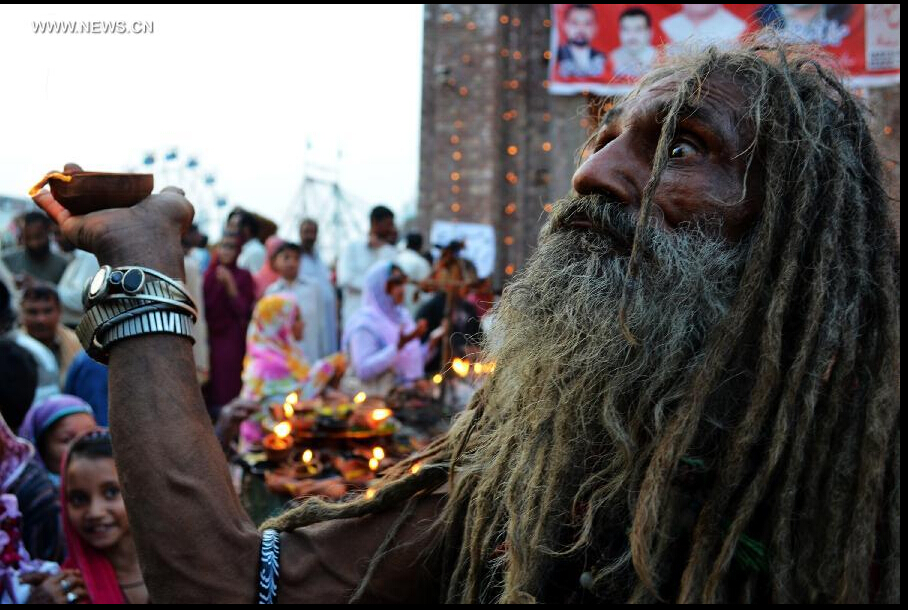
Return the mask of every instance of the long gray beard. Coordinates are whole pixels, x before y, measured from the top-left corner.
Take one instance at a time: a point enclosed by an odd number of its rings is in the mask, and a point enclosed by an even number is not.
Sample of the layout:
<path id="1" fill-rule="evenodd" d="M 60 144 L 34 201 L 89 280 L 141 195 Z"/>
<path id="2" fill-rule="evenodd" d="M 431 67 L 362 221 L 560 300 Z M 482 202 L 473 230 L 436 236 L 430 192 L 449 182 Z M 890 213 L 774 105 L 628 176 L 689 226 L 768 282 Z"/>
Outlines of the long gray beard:
<path id="1" fill-rule="evenodd" d="M 638 238 L 644 253 L 635 283 L 637 288 L 627 293 L 626 326 L 640 344 L 633 348 L 622 330 L 618 313 L 628 275 L 629 247 L 634 241 L 636 218 L 621 207 L 598 196 L 566 199 L 558 203 L 525 270 L 509 286 L 495 312 L 489 353 L 507 374 L 512 361 L 526 373 L 530 360 L 546 367 L 569 367 L 574 375 L 590 378 L 590 392 L 606 381 L 612 395 L 625 394 L 623 390 L 646 386 L 677 377 L 697 360 L 708 332 L 726 313 L 735 294 L 748 250 L 747 244 L 730 244 L 721 236 L 718 224 L 705 221 L 668 231 L 650 224 Z M 566 229 L 567 223 L 580 212 L 589 217 L 597 229 L 588 232 Z"/>
<path id="2" fill-rule="evenodd" d="M 619 321 L 619 309 L 626 281 L 630 247 L 635 237 L 636 218 L 623 208 L 598 196 L 562 200 L 541 234 L 540 245 L 525 269 L 507 289 L 496 309 L 487 351 L 498 367 L 487 397 L 487 414 L 496 424 L 486 429 L 489 444 L 528 442 L 528 446 L 547 446 L 562 454 L 568 465 L 584 463 L 584 468 L 570 468 L 577 486 L 594 472 L 606 479 L 607 496 L 621 491 L 646 448 L 652 444 L 685 391 L 690 372 L 702 359 L 706 336 L 726 314 L 735 293 L 749 248 L 746 243 L 730 244 L 721 236 L 718 223 L 705 221 L 668 231 L 648 224 L 637 237 L 643 250 L 636 289 L 627 294 L 626 325 L 639 344 L 631 346 Z M 582 212 L 593 222 L 594 231 L 568 230 L 569 221 Z M 508 427 L 513 438 L 496 437 L 495 428 Z"/>

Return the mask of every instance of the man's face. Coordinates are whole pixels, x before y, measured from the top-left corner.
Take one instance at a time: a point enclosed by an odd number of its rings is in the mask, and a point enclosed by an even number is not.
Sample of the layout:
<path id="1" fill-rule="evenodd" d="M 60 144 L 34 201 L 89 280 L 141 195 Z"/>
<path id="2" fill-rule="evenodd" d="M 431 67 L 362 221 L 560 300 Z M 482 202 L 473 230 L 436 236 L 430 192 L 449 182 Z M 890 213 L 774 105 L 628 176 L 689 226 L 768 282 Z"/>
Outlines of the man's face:
<path id="1" fill-rule="evenodd" d="M 391 243 L 397 232 L 393 217 L 389 217 L 377 222 L 373 226 L 373 232 L 375 236 L 387 243 Z"/>
<path id="2" fill-rule="evenodd" d="M 49 233 L 48 227 L 39 222 L 31 222 L 25 226 L 22 239 L 22 243 L 29 255 L 35 258 L 42 258 L 48 255 L 50 251 Z"/>
<path id="3" fill-rule="evenodd" d="M 54 342 L 57 327 L 59 323 L 61 314 L 59 303 L 51 299 L 32 299 L 23 301 L 22 312 L 23 322 L 29 335 L 40 342 L 48 345 Z"/>
<path id="4" fill-rule="evenodd" d="M 625 17 L 620 20 L 619 36 L 622 46 L 629 50 L 638 52 L 650 45 L 652 37 L 652 33 L 645 17 L 641 15 L 631 15 Z"/>
<path id="5" fill-rule="evenodd" d="M 752 224 L 759 210 L 755 192 L 761 181 L 760 172 L 755 163 L 748 177 L 748 199 L 741 201 L 747 156 L 744 152 L 754 136 L 739 115 L 739 110 L 748 106 L 743 90 L 724 76 L 712 76 L 705 82 L 703 94 L 694 108 L 682 109 L 674 140 L 671 144 L 669 161 L 654 196 L 653 217 L 668 231 L 683 228 L 685 223 L 705 219 L 721 221 L 723 235 L 733 241 L 741 239 Z M 593 153 L 574 174 L 573 187 L 579 195 L 604 195 L 634 211 L 639 210 L 644 188 L 649 180 L 663 118 L 678 84 L 675 77 L 658 82 L 618 107 L 598 136 Z"/>
<path id="6" fill-rule="evenodd" d="M 317 241 L 318 233 L 318 227 L 316 224 L 307 222 L 301 225 L 300 230 L 300 240 L 302 249 L 307 252 L 311 252 L 314 248 Z"/>
<path id="7" fill-rule="evenodd" d="M 570 44 L 576 46 L 589 46 L 595 37 L 597 30 L 596 16 L 594 11 L 587 9 L 579 9 L 575 8 L 570 10 L 567 14 L 564 27 L 566 36 Z"/>

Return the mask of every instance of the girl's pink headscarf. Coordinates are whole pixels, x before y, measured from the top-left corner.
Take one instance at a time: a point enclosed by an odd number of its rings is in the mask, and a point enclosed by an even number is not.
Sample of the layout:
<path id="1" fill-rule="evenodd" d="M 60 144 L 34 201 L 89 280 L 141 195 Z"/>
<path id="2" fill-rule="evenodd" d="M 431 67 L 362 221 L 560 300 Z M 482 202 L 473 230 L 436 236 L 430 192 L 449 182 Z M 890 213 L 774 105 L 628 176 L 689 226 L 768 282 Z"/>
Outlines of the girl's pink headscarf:
<path id="1" fill-rule="evenodd" d="M 254 275 L 256 300 L 261 299 L 264 295 L 266 290 L 269 286 L 280 278 L 279 274 L 272 269 L 271 264 L 271 260 L 279 247 L 285 242 L 274 234 L 266 240 L 265 244 L 267 256 L 265 263 L 259 271 Z"/>
<path id="2" fill-rule="evenodd" d="M 78 569 L 82 573 L 91 604 L 125 604 L 126 600 L 119 585 L 114 568 L 108 559 L 99 551 L 90 546 L 79 536 L 75 527 L 70 520 L 67 507 L 66 474 L 69 463 L 70 451 L 68 450 L 63 458 L 61 466 L 61 510 L 68 555 L 62 566 L 65 569 Z M 80 440 L 90 435 L 109 434 L 105 429 L 98 429 L 80 436 L 70 447 Z"/>

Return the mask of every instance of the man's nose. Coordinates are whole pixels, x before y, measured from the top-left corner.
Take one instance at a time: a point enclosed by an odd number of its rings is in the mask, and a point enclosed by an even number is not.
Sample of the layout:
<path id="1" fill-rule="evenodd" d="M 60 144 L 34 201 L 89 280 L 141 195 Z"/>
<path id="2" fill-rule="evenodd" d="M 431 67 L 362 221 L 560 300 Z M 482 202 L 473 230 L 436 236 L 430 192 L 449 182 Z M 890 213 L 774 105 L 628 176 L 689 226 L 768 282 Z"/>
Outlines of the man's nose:
<path id="1" fill-rule="evenodd" d="M 572 185 L 577 194 L 582 196 L 596 194 L 604 195 L 614 198 L 617 203 L 634 208 L 638 208 L 644 186 L 649 177 L 651 167 L 650 163 L 632 150 L 630 136 L 625 132 L 591 155 L 587 159 L 576 171 L 572 180 Z"/>

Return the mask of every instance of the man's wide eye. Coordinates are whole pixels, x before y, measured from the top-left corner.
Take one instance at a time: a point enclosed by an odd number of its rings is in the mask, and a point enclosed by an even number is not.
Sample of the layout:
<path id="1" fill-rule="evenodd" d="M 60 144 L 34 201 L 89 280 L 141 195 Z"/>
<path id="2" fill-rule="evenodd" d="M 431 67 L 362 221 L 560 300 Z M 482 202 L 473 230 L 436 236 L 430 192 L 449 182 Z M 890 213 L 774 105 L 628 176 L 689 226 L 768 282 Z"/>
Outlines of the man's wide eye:
<path id="1" fill-rule="evenodd" d="M 674 159 L 687 157 L 697 152 L 694 146 L 687 142 L 678 142 L 680 143 L 673 144 L 670 153 L 670 158 Z"/>

